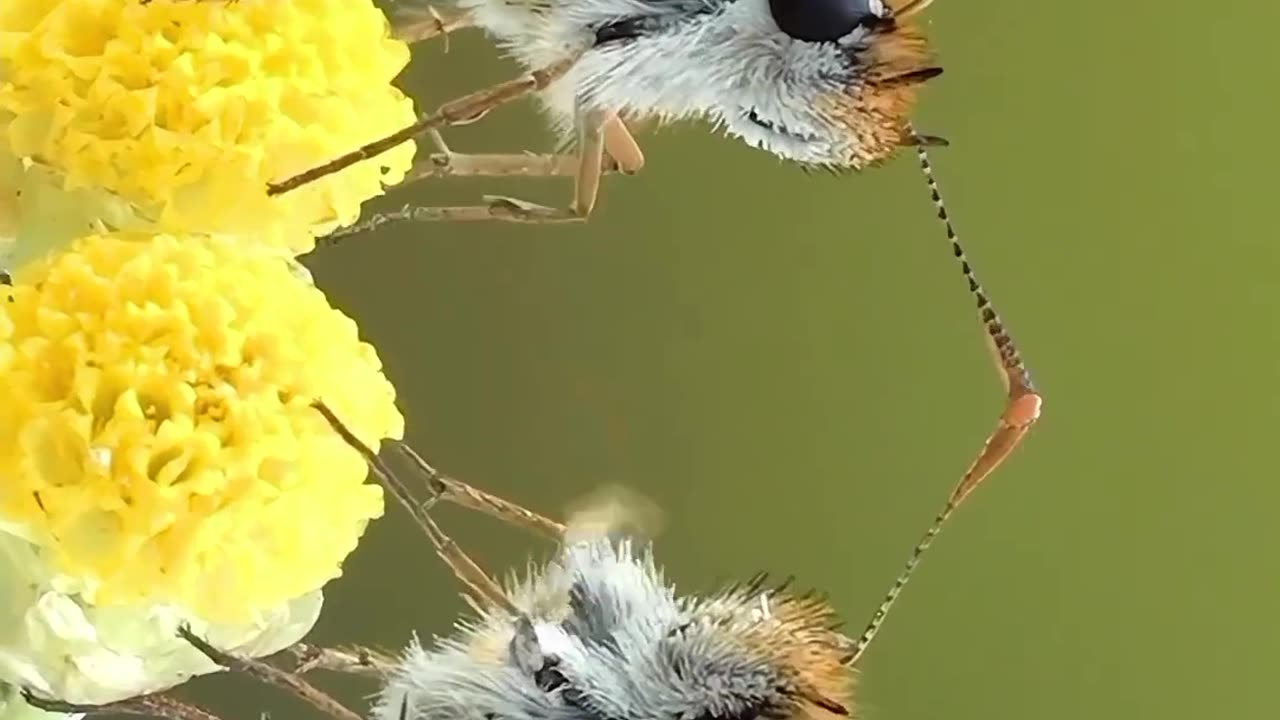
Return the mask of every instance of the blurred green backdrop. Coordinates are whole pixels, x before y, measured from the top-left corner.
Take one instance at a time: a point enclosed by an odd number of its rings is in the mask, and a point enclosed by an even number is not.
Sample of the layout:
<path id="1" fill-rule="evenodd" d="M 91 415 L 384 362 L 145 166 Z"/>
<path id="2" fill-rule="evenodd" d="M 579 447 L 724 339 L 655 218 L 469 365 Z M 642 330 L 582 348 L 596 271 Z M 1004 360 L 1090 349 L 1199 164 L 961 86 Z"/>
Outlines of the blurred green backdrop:
<path id="1" fill-rule="evenodd" d="M 917 125 L 953 141 L 934 155 L 940 180 L 976 267 L 1015 333 L 1046 399 L 1044 419 L 1024 446 L 946 531 L 863 664 L 861 716 L 886 720 L 1277 717 L 1280 464 L 1280 265 L 1272 177 L 1280 112 L 1273 35 L 1280 13 L 1274 4 L 943 2 L 926 13 L 947 74 L 926 89 Z M 857 177 L 811 176 L 695 125 L 641 134 L 649 165 L 639 176 L 607 178 L 599 212 L 587 226 L 400 225 L 309 256 L 318 282 L 378 347 L 400 392 L 412 442 L 445 472 L 552 514 L 604 484 L 623 484 L 650 496 L 665 512 L 657 549 L 681 589 L 695 591 L 764 569 L 828 591 L 853 631 L 861 627 L 992 424 L 1003 398 L 911 154 Z M 397 507 L 391 507 L 329 589 L 327 611 L 311 640 L 402 645 L 411 632 L 444 633 L 462 607 L 453 581 Z M 419 48 L 403 84 L 425 107 L 513 73 L 481 35 L 469 32 Z M 563 204 L 569 180 L 448 180 L 392 192 L 378 205 L 471 203 L 487 192 Z M 550 547 L 480 516 L 445 507 L 438 520 L 488 567 L 505 570 Z M 551 139 L 527 102 L 446 134 L 457 151 L 547 150 Z M 202 680 L 193 691 L 233 717 L 312 717 L 314 712 L 252 686 L 241 678 Z M 325 679 L 359 707 L 369 687 Z"/>

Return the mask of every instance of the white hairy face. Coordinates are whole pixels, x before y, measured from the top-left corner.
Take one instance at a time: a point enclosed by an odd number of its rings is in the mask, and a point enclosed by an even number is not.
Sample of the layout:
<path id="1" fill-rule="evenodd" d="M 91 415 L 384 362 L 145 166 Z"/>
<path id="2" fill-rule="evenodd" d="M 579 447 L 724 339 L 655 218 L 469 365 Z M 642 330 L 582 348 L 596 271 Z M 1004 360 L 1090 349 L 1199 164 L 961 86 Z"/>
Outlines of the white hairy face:
<path id="1" fill-rule="evenodd" d="M 607 108 L 630 118 L 654 118 L 664 121 L 704 119 L 751 145 L 797 163 L 857 169 L 883 159 L 902 141 L 914 92 L 910 86 L 883 87 L 877 81 L 923 69 L 927 65 L 923 40 L 913 28 L 880 23 L 892 13 L 880 0 L 830 0 L 857 4 L 868 20 L 838 38 L 816 42 L 793 37 L 779 27 L 768 0 L 460 0 L 515 57 L 531 68 L 549 64 L 569 52 L 586 50 L 580 62 L 543 97 L 558 128 L 569 131 L 580 108 Z M 600 28 L 630 20 L 636 23 L 625 36 L 600 42 Z"/>

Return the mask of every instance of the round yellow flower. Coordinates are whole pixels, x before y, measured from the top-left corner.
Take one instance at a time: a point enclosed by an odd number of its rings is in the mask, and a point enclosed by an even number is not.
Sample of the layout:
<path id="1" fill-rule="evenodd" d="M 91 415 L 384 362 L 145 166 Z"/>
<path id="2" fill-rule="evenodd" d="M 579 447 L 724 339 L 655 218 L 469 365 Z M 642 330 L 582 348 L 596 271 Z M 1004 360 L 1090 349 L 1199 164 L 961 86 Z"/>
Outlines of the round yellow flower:
<path id="1" fill-rule="evenodd" d="M 415 145 L 408 143 L 299 190 L 269 199 L 266 184 L 291 176 L 413 122 L 413 102 L 391 84 L 410 59 L 407 45 L 390 37 L 387 20 L 370 0 L 239 0 L 235 2 L 171 0 L 5 0 L 0 3 L 0 149 L 20 158 L 34 158 L 62 173 L 66 188 L 92 186 L 111 191 L 137 206 L 165 232 L 251 234 L 300 254 L 314 247 L 314 236 L 357 219 L 361 204 L 403 178 L 412 161 Z"/>
<path id="2" fill-rule="evenodd" d="M 118 233 L 83 237 L 66 251 L 20 268 L 0 298 L 0 514 L 0 521 L 20 528 L 50 553 L 55 568 L 80 585 L 87 601 L 100 606 L 116 603 L 171 603 L 210 621 L 241 622 L 256 610 L 296 598 L 335 577 L 369 521 L 383 512 L 381 488 L 366 482 L 366 463 L 328 425 L 311 403 L 322 399 L 369 445 L 403 433 L 403 421 L 374 349 L 358 339 L 357 327 L 275 252 L 252 250 L 239 241 L 214 237 Z"/>

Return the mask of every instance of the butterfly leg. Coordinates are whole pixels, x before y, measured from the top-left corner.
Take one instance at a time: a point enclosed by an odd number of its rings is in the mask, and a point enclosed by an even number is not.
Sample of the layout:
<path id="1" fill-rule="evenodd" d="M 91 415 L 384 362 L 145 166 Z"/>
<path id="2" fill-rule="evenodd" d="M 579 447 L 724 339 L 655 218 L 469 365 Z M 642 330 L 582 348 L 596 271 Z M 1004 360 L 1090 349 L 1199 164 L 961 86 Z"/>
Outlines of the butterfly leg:
<path id="1" fill-rule="evenodd" d="M 181 637 L 215 663 L 227 669 L 245 674 L 262 682 L 280 687 L 315 707 L 336 720 L 362 720 L 360 715 L 352 711 L 327 694 L 296 675 L 261 660 L 237 656 L 218 649 L 185 627 L 181 627 L 178 632 Z"/>
<path id="2" fill-rule="evenodd" d="M 395 658 L 367 647 L 353 645 L 335 648 L 315 646 L 303 643 L 297 643 L 286 650 L 296 663 L 293 672 L 297 674 L 304 674 L 315 670 L 319 670 L 380 678 L 386 677 L 397 665 Z"/>
<path id="3" fill-rule="evenodd" d="M 564 525 L 514 503 L 473 487 L 468 484 L 441 473 L 432 466 L 407 444 L 398 441 L 393 446 L 421 472 L 432 495 L 423 505 L 428 511 L 439 501 L 449 502 L 485 514 L 511 524 L 557 540 L 564 536 L 565 530 Z"/>
<path id="4" fill-rule="evenodd" d="M 435 552 L 476 600 L 497 606 L 514 613 L 515 608 L 499 584 L 465 553 L 438 525 L 427 511 L 426 507 L 418 501 L 402 478 L 389 467 L 381 457 L 350 431 L 324 403 L 318 401 L 313 406 L 345 441 L 362 455 L 373 473 L 381 483 L 409 513 L 431 543 Z"/>
<path id="5" fill-rule="evenodd" d="M 447 14 L 441 12 L 431 5 L 402 11 L 393 14 L 391 18 L 392 35 L 397 39 L 410 44 L 425 41 L 443 35 L 448 41 L 448 35 L 454 31 L 474 27 L 473 19 L 466 12 L 458 12 Z"/>
<path id="6" fill-rule="evenodd" d="M 515 161 L 511 155 L 457 157 L 450 161 L 448 150 L 438 154 L 445 168 L 467 166 L 475 174 L 523 174 L 540 165 L 555 174 L 571 170 L 576 182 L 573 200 L 569 208 L 552 208 L 511 198 L 488 196 L 485 205 L 449 207 L 407 207 L 399 212 L 373 218 L 325 238 L 331 241 L 395 220 L 429 221 L 446 220 L 460 221 L 491 220 L 532 223 L 561 222 L 580 222 L 589 216 L 597 199 L 601 174 L 615 166 L 623 172 L 636 172 L 644 165 L 643 154 L 623 122 L 612 111 L 585 109 L 579 112 L 577 120 L 579 146 L 575 161 L 562 157 L 521 158 Z M 571 69 L 577 58 L 572 57 L 515 79 L 497 84 L 442 105 L 436 112 L 425 115 L 412 125 L 328 162 L 268 186 L 268 196 L 280 195 L 380 154 L 404 142 L 424 134 L 431 134 L 438 144 L 444 145 L 438 131 L 441 127 L 475 122 L 492 109 L 530 93 L 544 89 Z M 612 160 L 605 162 L 606 147 Z"/>
<path id="7" fill-rule="evenodd" d="M 427 178 L 475 176 L 573 177 L 576 181 L 573 201 L 569 208 L 553 208 L 505 196 L 484 196 L 484 205 L 435 207 L 407 205 L 398 210 L 373 214 L 348 227 L 338 229 L 321 239 L 322 244 L 330 245 L 394 222 L 481 221 L 500 221 L 541 224 L 583 222 L 590 214 L 598 198 L 601 175 L 616 172 L 631 174 L 644 167 L 643 154 L 623 122 L 612 112 L 595 111 L 581 114 L 579 125 L 579 152 L 575 154 L 463 154 L 452 152 L 437 130 L 427 131 L 438 150 L 415 165 L 401 185 Z"/>
<path id="8" fill-rule="evenodd" d="M 536 91 L 544 89 L 568 72 L 578 58 L 570 57 L 517 78 L 493 85 L 444 104 L 435 111 L 421 116 L 417 122 L 401 130 L 367 144 L 330 161 L 268 186 L 268 196 L 280 195 L 344 169 L 359 162 L 373 158 L 405 142 L 445 126 L 467 124 L 478 120 L 493 109 Z"/>
<path id="9" fill-rule="evenodd" d="M 99 705 L 71 703 L 44 698 L 28 691 L 23 691 L 23 697 L 28 705 L 47 712 L 68 715 L 98 716 L 103 715 L 127 715 L 160 718 L 167 718 L 171 720 L 223 720 L 216 715 L 196 705 L 160 694 L 152 694 Z"/>
<path id="10" fill-rule="evenodd" d="M 613 161 L 620 173 L 630 175 L 637 173 L 644 168 L 645 159 L 642 151 L 625 122 L 615 113 L 610 113 L 604 123 L 604 144 L 607 154 Z"/>
<path id="11" fill-rule="evenodd" d="M 541 154 L 523 153 L 501 154 L 465 154 L 449 152 L 432 154 L 415 164 L 406 179 L 406 183 L 429 178 L 462 177 L 571 177 L 577 173 L 578 157 L 570 154 Z M 617 164 L 607 160 L 604 169 L 606 173 L 618 171 Z"/>
<path id="12" fill-rule="evenodd" d="M 437 129 L 427 132 L 437 151 L 415 163 L 401 185 L 424 179 L 451 177 L 572 177 L 579 172 L 579 160 L 576 154 L 547 154 L 525 153 L 490 154 L 468 154 L 453 152 Z M 604 125 L 603 138 L 606 154 L 602 171 L 606 174 L 613 173 L 634 174 L 644 167 L 644 155 L 623 121 L 614 113 L 608 113 Z"/>

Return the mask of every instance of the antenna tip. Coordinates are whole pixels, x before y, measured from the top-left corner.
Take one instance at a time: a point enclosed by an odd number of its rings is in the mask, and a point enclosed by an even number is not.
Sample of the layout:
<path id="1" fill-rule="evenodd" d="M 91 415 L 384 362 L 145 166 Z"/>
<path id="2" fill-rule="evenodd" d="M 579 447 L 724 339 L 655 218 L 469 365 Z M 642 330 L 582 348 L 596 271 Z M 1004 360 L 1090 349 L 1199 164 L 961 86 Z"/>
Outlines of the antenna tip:
<path id="1" fill-rule="evenodd" d="M 1012 400 L 1003 414 L 1001 420 L 1004 425 L 1014 428 L 1026 428 L 1038 420 L 1040 416 L 1043 402 L 1042 397 L 1034 392 L 1027 392 Z"/>

